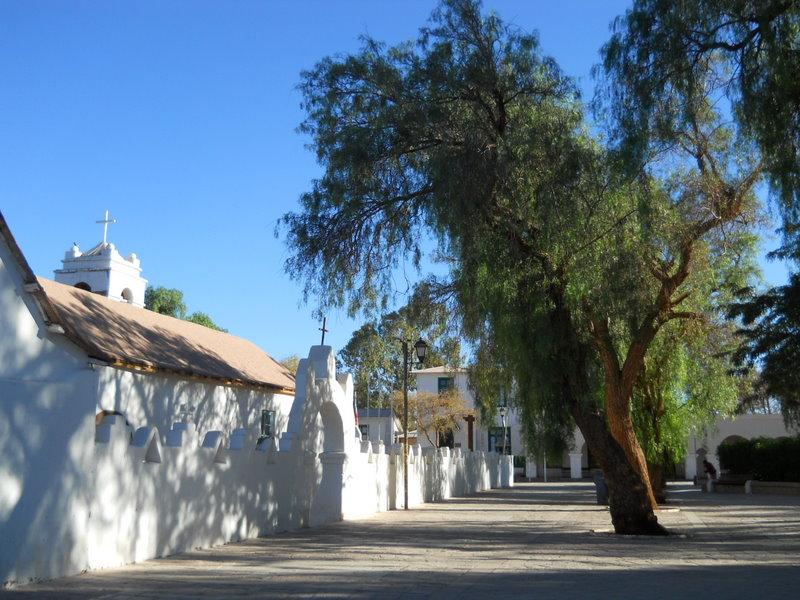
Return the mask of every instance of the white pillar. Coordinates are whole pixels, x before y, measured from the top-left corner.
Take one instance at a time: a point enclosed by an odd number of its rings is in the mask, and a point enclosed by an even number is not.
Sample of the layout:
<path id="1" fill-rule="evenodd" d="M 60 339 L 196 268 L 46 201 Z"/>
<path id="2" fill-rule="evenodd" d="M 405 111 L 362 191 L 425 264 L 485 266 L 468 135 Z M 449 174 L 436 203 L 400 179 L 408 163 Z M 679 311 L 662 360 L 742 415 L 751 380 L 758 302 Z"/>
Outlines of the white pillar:
<path id="1" fill-rule="evenodd" d="M 513 456 L 509 455 L 501 455 L 500 460 L 500 487 L 507 488 L 513 487 L 514 479 L 514 475 Z"/>
<path id="2" fill-rule="evenodd" d="M 695 478 L 698 475 L 697 470 L 697 456 L 696 452 L 688 452 L 685 459 L 685 473 L 686 479 L 691 480 Z"/>
<path id="3" fill-rule="evenodd" d="M 537 465 L 535 460 L 528 456 L 526 459 L 526 466 L 525 473 L 526 477 L 530 479 L 537 477 Z"/>
<path id="4" fill-rule="evenodd" d="M 573 452 L 569 453 L 570 463 L 570 473 L 571 479 L 582 479 L 582 452 Z"/>

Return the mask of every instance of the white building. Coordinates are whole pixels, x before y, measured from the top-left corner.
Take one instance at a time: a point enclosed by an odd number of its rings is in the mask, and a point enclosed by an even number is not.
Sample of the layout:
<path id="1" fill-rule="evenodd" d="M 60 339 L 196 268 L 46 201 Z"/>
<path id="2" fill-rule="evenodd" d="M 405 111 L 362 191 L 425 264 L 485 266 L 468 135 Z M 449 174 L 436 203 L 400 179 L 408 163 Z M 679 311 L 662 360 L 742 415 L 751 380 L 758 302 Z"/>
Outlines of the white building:
<path id="1" fill-rule="evenodd" d="M 684 465 L 679 465 L 678 475 L 690 480 L 697 476 L 703 477 L 702 460 L 707 459 L 721 472 L 717 451 L 720 444 L 739 439 L 751 439 L 757 437 L 781 438 L 793 435 L 786 427 L 781 414 L 741 415 L 731 418 L 719 418 L 705 430 L 692 433 L 687 441 L 687 454 Z M 525 475 L 531 477 L 541 477 L 545 475 L 551 479 L 578 479 L 590 477 L 592 469 L 598 468 L 579 429 L 576 427 L 566 449 L 558 456 L 540 456 L 536 461 L 527 456 Z M 412 372 L 416 376 L 417 390 L 425 392 L 436 393 L 451 389 L 457 389 L 463 398 L 468 409 L 475 409 L 474 396 L 469 386 L 466 369 L 439 366 Z M 501 451 L 503 432 L 499 417 L 492 423 L 481 423 L 477 412 L 473 423 L 463 419 L 459 430 L 454 432 L 454 447 L 495 452 Z M 507 414 L 507 439 L 510 440 L 508 453 L 517 456 L 526 456 L 526 447 L 517 412 L 511 408 Z M 424 445 L 430 445 L 422 435 L 419 441 Z"/>
<path id="2" fill-rule="evenodd" d="M 297 379 L 256 346 L 244 339 L 166 316 L 72 286 L 35 277 L 0 212 L 0 586 L 110 567 L 240 539 L 366 515 L 403 506 L 403 463 L 398 447 L 362 440 L 356 435 L 352 377 L 336 375 L 333 348 L 315 345 L 298 367 Z M 408 466 L 409 506 L 513 483 L 510 462 L 497 454 L 453 452 L 446 448 L 424 456 L 420 447 L 413 447 Z"/>
<path id="3" fill-rule="evenodd" d="M 398 433 L 402 436 L 402 424 L 400 420 L 391 408 L 358 408 L 358 418 L 359 428 L 362 436 L 362 440 L 368 440 L 376 444 L 380 442 L 389 447 L 398 441 L 396 437 Z"/>
<path id="4" fill-rule="evenodd" d="M 782 414 L 751 414 L 737 416 L 730 418 L 718 418 L 713 425 L 702 431 L 693 432 L 688 439 L 685 463 L 685 475 L 687 479 L 701 478 L 705 476 L 703 460 L 707 460 L 714 465 L 718 473 L 722 472 L 717 454 L 718 447 L 724 443 L 760 437 L 773 438 L 781 438 L 793 435 L 786 427 Z"/>
<path id="5" fill-rule="evenodd" d="M 476 409 L 474 395 L 468 384 L 468 375 L 466 369 L 442 366 L 412 371 L 416 379 L 417 390 L 421 392 L 438 393 L 452 389 L 456 389 L 464 400 L 465 406 L 472 414 L 461 420 L 459 429 L 453 432 L 453 447 L 477 451 L 502 452 L 505 440 L 505 454 L 525 456 L 526 450 L 517 411 L 511 407 L 506 410 L 506 428 L 504 433 L 501 416 L 497 416 L 494 422 L 486 423 L 482 422 Z"/>
<path id="6" fill-rule="evenodd" d="M 123 301 L 140 307 L 144 305 L 147 282 L 141 275 L 142 270 L 139 258 L 134 253 L 125 258 L 118 252 L 115 246 L 107 241 L 107 232 L 108 224 L 113 222 L 106 211 L 105 221 L 98 221 L 104 224 L 104 236 L 102 241 L 84 254 L 76 243 L 66 252 L 62 269 L 55 270 L 55 281 L 105 296 L 118 301 Z"/>

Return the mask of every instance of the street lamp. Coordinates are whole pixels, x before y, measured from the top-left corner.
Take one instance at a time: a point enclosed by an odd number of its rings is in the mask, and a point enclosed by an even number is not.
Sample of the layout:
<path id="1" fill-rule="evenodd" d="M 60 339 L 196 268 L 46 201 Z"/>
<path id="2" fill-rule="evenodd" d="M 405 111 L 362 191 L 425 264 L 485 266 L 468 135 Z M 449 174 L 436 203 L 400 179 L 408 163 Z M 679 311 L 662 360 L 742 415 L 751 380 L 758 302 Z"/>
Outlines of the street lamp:
<path id="1" fill-rule="evenodd" d="M 503 439 L 502 454 L 506 454 L 507 440 L 506 412 L 506 407 L 502 405 L 499 409 L 499 412 L 503 429 Z"/>
<path id="2" fill-rule="evenodd" d="M 414 344 L 414 348 L 419 362 L 422 363 L 424 362 L 427 355 L 427 351 L 428 347 L 425 341 L 420 339 Z"/>
<path id="3" fill-rule="evenodd" d="M 410 341 L 405 339 L 397 338 L 401 342 L 403 349 L 404 368 L 403 375 L 403 390 L 404 394 L 403 421 L 404 438 L 403 447 L 403 472 L 404 494 L 404 510 L 408 510 L 408 406 L 408 378 L 409 372 L 413 358 L 412 352 L 416 352 L 419 363 L 422 363 L 426 357 L 428 347 L 425 341 L 420 339 L 415 343 L 412 350 L 409 349 Z"/>

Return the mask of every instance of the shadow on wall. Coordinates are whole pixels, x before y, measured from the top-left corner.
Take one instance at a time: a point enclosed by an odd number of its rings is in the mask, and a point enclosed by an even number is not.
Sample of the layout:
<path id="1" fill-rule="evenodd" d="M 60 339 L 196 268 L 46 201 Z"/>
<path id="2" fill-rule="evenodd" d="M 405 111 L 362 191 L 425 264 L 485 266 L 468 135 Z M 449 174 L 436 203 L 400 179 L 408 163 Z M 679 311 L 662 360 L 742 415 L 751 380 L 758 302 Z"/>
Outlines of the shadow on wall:
<path id="1" fill-rule="evenodd" d="M 168 330 L 161 327 L 143 324 L 131 319 L 124 318 L 104 305 L 101 301 L 89 294 L 83 294 L 74 297 L 74 301 L 80 303 L 83 307 L 80 311 L 80 324 L 88 331 L 103 332 L 100 341 L 103 345 L 110 339 L 118 347 L 102 349 L 113 355 L 136 358 L 143 348 L 147 348 L 147 356 L 139 356 L 138 360 L 146 364 L 155 364 L 178 371 L 205 374 L 226 379 L 246 381 L 251 380 L 252 375 L 236 367 L 208 346 L 202 346 L 174 330 Z M 213 337 L 225 335 L 215 332 L 202 332 Z M 268 356 L 264 355 L 258 359 L 271 360 Z M 258 348 L 252 345 L 252 351 L 259 352 Z"/>
<path id="2" fill-rule="evenodd" d="M 309 503 L 323 476 L 318 458 L 299 452 L 278 452 L 276 443 L 258 443 L 258 432 L 252 429 L 236 429 L 227 441 L 221 431 L 207 432 L 201 440 L 193 426 L 179 423 L 163 436 L 156 427 L 145 426 L 133 431 L 120 416 L 106 416 L 94 432 L 94 419 L 90 416 L 76 429 L 96 445 L 71 440 L 60 464 L 51 466 L 58 474 L 50 479 L 33 475 L 27 478 L 20 501 L 0 527 L 3 543 L 3 581 L 23 581 L 33 578 L 50 578 L 87 569 L 109 567 L 182 551 L 300 527 L 308 524 Z"/>
<path id="3" fill-rule="evenodd" d="M 278 452 L 277 438 L 258 444 L 257 410 L 266 400 L 261 392 L 184 381 L 174 378 L 101 368 L 101 376 L 85 367 L 75 372 L 81 384 L 19 383 L 13 394 L 4 394 L 0 410 L 1 445 L 5 457 L 0 467 L 0 582 L 19 582 L 115 565 L 309 525 L 309 504 L 322 483 L 323 469 L 316 454 L 302 451 Z M 201 438 L 193 424 L 177 423 L 168 431 L 153 424 L 173 421 L 188 396 L 197 407 L 201 424 L 226 427 L 205 431 Z M 326 409 L 317 431 L 339 449 L 342 429 L 341 417 Z M 98 396 L 105 409 L 125 416 L 106 415 L 98 425 L 95 420 Z M 288 410 L 284 410 L 276 426 L 285 428 Z M 230 423 L 248 425 L 230 432 Z M 126 419 L 139 428 L 126 427 Z"/>
<path id="4" fill-rule="evenodd" d="M 1 442 L 7 455 L 15 456 L 15 463 L 2 463 L 2 506 L 8 507 L 0 524 L 0 574 L 4 582 L 18 582 L 119 565 L 186 550 L 339 520 L 347 514 L 371 514 L 397 505 L 398 484 L 397 457 L 391 457 L 356 443 L 351 378 L 336 378 L 332 348 L 313 346 L 291 408 L 283 435 L 260 442 L 252 405 L 259 397 L 250 392 L 106 369 L 99 376 L 86 368 L 79 373 L 89 385 L 62 388 L 48 384 L 17 390 L 12 403 L 1 405 L 0 422 L 11 434 Z M 449 449 L 438 450 L 427 464 L 418 446 L 409 466 L 415 484 L 412 504 L 477 491 L 503 483 L 499 457 L 489 461 L 483 452 L 451 458 Z M 207 427 L 235 418 L 247 426 L 236 428 L 197 429 L 193 423 L 173 422 L 184 396 L 209 409 L 200 420 Z M 104 416 L 99 424 L 94 421 L 99 384 L 111 397 L 100 395 L 105 409 L 125 414 Z M 38 427 L 25 429 L 25 420 L 29 419 Z M 170 430 L 155 424 L 172 421 Z"/>

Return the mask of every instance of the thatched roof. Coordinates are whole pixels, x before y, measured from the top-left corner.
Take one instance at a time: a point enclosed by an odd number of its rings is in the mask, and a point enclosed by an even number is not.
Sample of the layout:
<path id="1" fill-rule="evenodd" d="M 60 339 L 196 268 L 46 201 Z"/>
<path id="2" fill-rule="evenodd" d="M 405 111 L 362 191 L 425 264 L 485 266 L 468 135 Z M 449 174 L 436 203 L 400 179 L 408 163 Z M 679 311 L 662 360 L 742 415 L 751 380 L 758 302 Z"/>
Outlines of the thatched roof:
<path id="1" fill-rule="evenodd" d="M 63 334 L 92 358 L 120 367 L 154 371 L 166 371 L 189 377 L 210 378 L 226 384 L 264 387 L 277 391 L 293 392 L 295 383 L 291 373 L 257 346 L 244 339 L 189 322 L 167 316 L 49 280 L 35 277 L 0 211 L 0 239 L 5 242 L 22 274 L 25 291 L 33 296 L 50 331 L 63 330 Z"/>
<path id="2" fill-rule="evenodd" d="M 123 366 L 170 371 L 181 374 L 212 378 L 237 383 L 269 387 L 290 391 L 294 389 L 294 379 L 288 370 L 251 342 L 239 337 L 111 299 L 70 286 L 39 277 L 38 281 L 58 316 L 58 322 L 65 330 L 65 334 L 94 358 Z"/>

